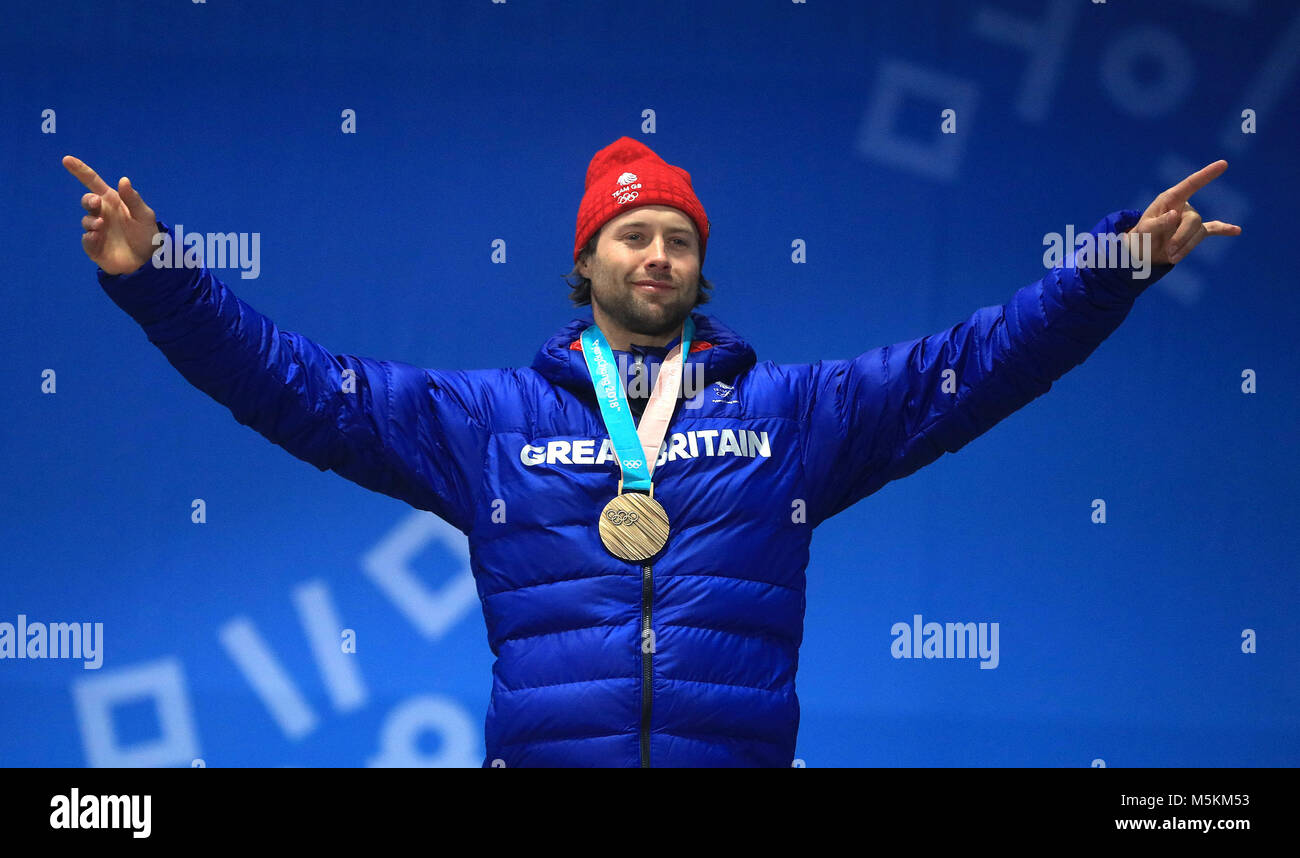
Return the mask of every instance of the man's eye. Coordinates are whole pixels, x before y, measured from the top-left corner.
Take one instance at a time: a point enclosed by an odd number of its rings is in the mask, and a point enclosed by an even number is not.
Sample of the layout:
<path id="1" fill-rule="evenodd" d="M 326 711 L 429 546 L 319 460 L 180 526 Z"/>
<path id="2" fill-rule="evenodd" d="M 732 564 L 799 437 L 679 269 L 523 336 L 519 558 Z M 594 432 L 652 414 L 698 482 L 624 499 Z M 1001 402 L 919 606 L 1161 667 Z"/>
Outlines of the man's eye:
<path id="1" fill-rule="evenodd" d="M 629 240 L 636 241 L 641 239 L 642 234 L 638 233 L 629 233 L 624 236 L 624 240 Z M 677 237 L 672 240 L 679 243 L 684 247 L 690 247 L 690 242 L 679 237 Z"/>

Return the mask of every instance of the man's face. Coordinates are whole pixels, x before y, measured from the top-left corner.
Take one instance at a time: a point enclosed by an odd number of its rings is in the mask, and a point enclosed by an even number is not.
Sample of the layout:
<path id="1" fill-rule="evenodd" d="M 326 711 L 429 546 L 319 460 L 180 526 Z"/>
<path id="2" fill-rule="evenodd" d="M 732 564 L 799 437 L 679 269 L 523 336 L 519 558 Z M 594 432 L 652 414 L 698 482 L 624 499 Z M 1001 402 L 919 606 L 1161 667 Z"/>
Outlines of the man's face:
<path id="1" fill-rule="evenodd" d="M 578 266 L 580 273 L 592 281 L 591 296 L 594 314 L 598 310 L 614 323 L 630 333 L 661 337 L 678 331 L 696 303 L 700 274 L 699 239 L 693 222 L 680 210 L 662 205 L 651 205 L 630 210 L 605 224 L 601 231 L 594 255 Z"/>

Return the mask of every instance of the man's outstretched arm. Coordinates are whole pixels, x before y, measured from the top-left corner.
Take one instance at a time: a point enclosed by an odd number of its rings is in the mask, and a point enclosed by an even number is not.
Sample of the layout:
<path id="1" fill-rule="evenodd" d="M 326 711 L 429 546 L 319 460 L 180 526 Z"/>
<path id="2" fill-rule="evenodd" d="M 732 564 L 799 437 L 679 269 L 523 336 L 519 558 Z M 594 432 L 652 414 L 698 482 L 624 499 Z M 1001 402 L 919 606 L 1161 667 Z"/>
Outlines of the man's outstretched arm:
<path id="1" fill-rule="evenodd" d="M 812 367 L 804 459 L 809 482 L 809 520 L 814 526 L 896 479 L 909 475 L 948 451 L 953 453 L 1044 392 L 1068 370 L 1083 362 L 1125 319 L 1138 295 L 1167 272 L 1207 235 L 1239 235 L 1240 227 L 1215 221 L 1204 223 L 1187 198 L 1227 169 L 1226 162 L 1218 160 L 1158 196 L 1143 214 L 1130 209 L 1107 216 L 1091 232 L 1117 234 L 1128 247 L 1133 263 L 1130 267 L 1072 266 L 1053 268 L 1040 280 L 1017 291 L 1005 305 L 980 308 L 964 322 L 934 335 L 875 349 L 850 360 L 822 361 Z"/>
<path id="2" fill-rule="evenodd" d="M 401 363 L 334 354 L 299 334 L 279 330 L 272 321 L 238 298 L 206 268 L 156 268 L 150 260 L 157 231 L 169 232 L 124 177 L 115 192 L 82 162 L 68 155 L 63 164 L 86 185 L 83 247 L 100 268 L 98 278 L 107 295 L 142 326 L 148 338 L 188 381 L 231 410 L 235 418 L 299 458 L 372 489 L 435 513 L 466 533 L 472 523 L 475 492 L 487 435 L 479 419 L 476 398 L 482 387 L 465 372 L 436 372 Z"/>

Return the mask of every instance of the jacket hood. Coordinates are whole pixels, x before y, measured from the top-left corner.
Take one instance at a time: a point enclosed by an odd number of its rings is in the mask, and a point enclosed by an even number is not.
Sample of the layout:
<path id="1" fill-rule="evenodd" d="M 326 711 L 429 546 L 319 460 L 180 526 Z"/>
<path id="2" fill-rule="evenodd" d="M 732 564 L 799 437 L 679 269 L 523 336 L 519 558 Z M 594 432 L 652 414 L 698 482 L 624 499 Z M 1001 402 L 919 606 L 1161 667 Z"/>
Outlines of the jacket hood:
<path id="1" fill-rule="evenodd" d="M 691 364 L 703 364 L 704 385 L 720 381 L 729 383 L 756 364 L 756 352 L 744 339 L 714 317 L 693 311 L 691 317 L 695 325 L 695 337 L 687 360 Z M 593 383 L 581 347 L 580 334 L 594 322 L 588 318 L 574 318 L 541 347 L 531 367 L 554 384 L 585 392 L 594 397 Z M 665 348 L 633 345 L 630 351 L 615 350 L 616 354 L 638 354 L 661 360 L 681 338 L 677 338 Z"/>

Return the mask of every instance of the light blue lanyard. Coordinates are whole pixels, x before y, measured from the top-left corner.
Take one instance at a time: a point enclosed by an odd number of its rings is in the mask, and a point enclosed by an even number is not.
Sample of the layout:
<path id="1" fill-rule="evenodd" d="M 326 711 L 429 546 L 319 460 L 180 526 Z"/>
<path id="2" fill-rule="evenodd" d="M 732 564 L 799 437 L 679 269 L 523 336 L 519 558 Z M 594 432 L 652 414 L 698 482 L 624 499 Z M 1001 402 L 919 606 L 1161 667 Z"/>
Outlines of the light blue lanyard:
<path id="1" fill-rule="evenodd" d="M 621 373 L 617 371 L 616 359 L 612 349 L 597 325 L 593 324 L 582 332 L 581 338 L 584 358 L 591 375 L 604 422 L 615 450 L 622 471 L 623 489 L 649 491 L 652 483 L 651 473 L 626 399 Z M 694 330 L 693 320 L 688 316 L 684 323 L 681 345 L 682 351 L 682 371 L 684 376 Z"/>

